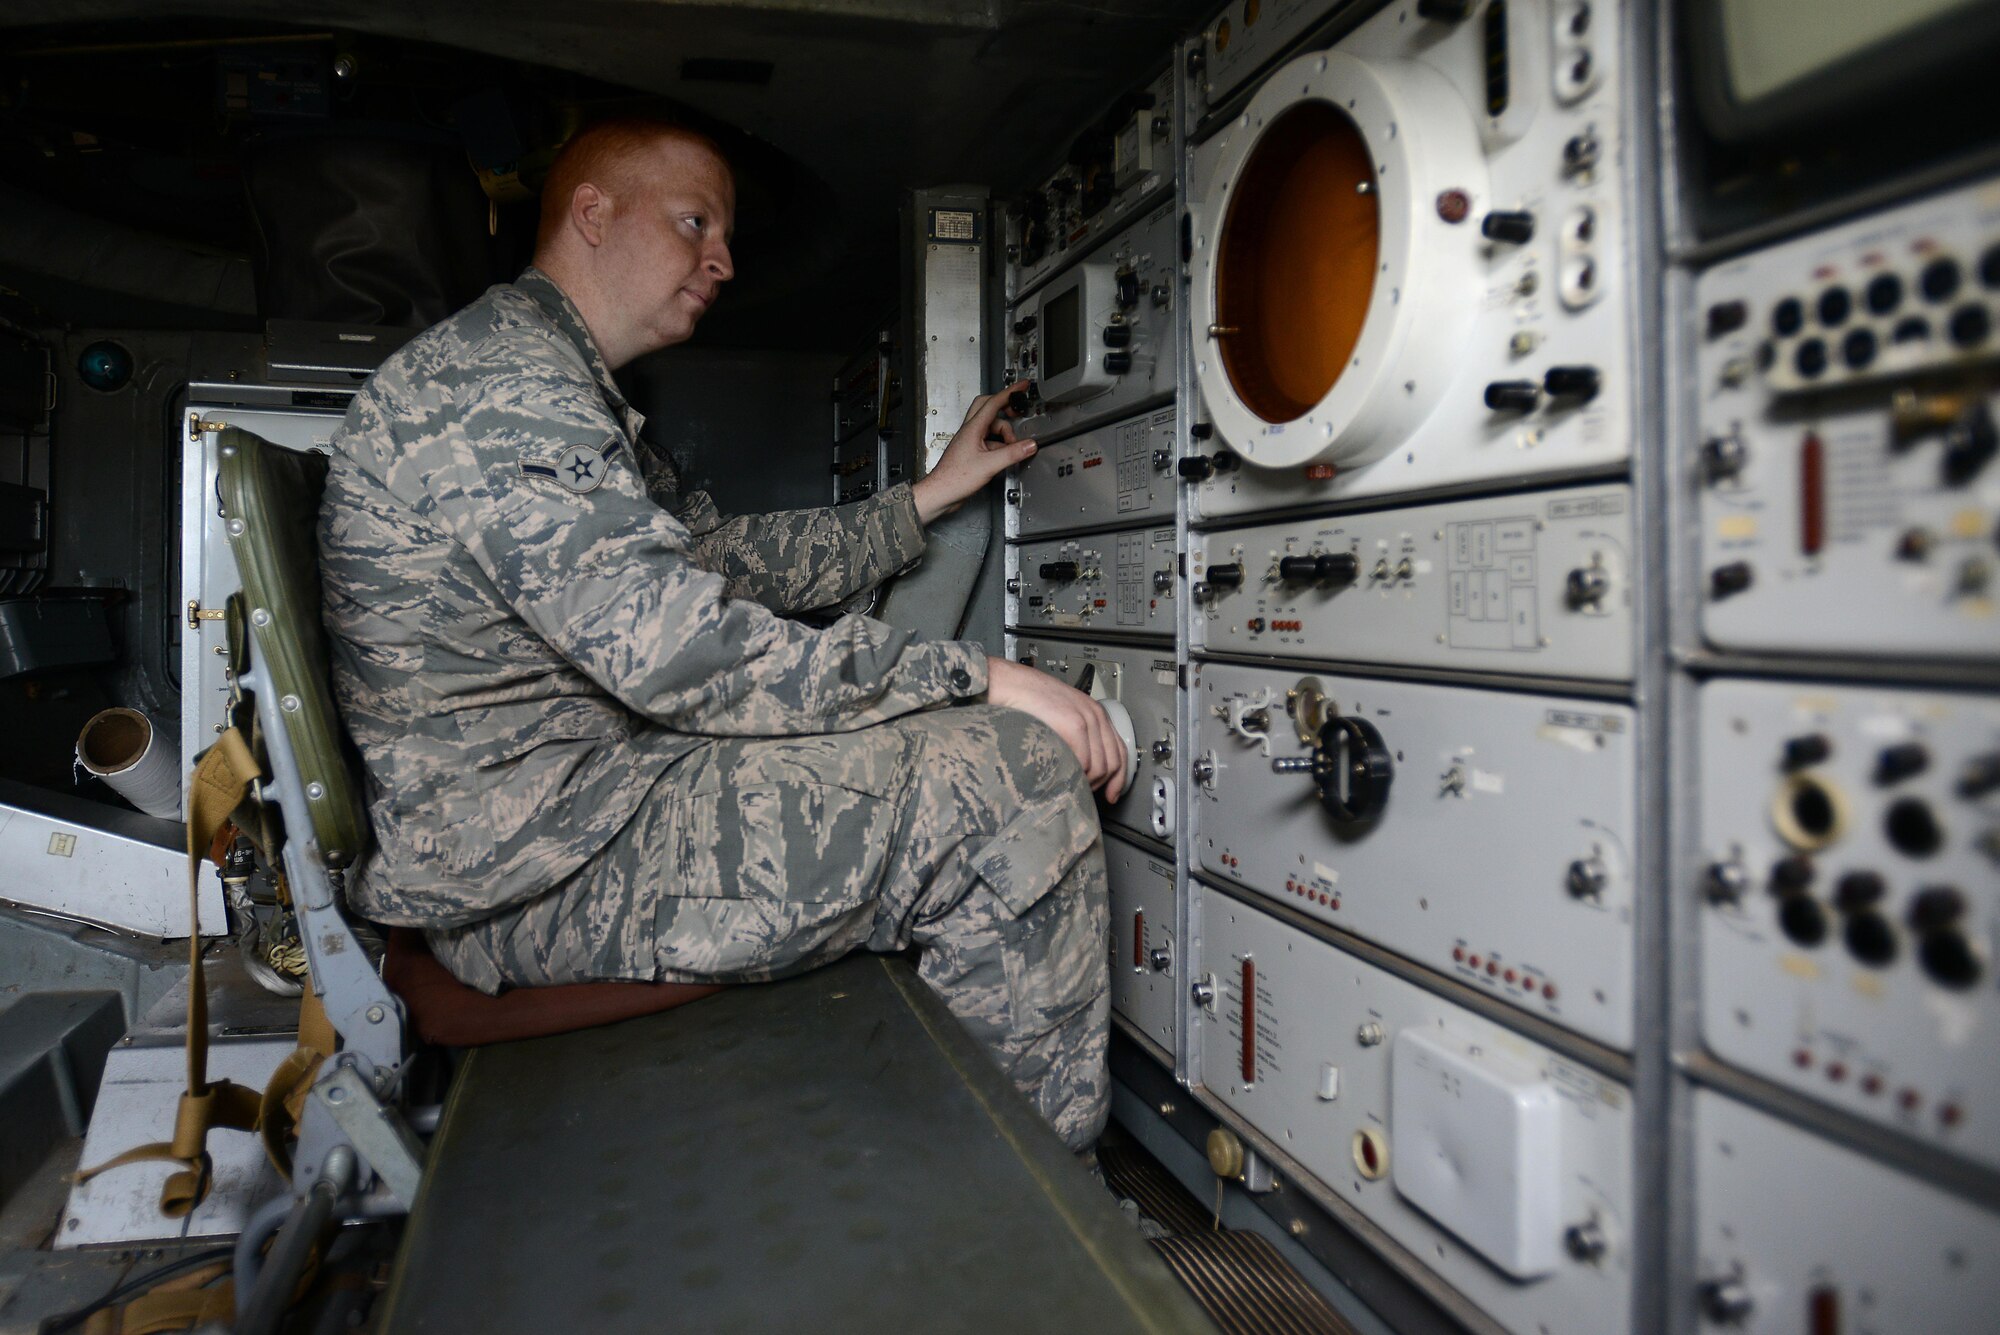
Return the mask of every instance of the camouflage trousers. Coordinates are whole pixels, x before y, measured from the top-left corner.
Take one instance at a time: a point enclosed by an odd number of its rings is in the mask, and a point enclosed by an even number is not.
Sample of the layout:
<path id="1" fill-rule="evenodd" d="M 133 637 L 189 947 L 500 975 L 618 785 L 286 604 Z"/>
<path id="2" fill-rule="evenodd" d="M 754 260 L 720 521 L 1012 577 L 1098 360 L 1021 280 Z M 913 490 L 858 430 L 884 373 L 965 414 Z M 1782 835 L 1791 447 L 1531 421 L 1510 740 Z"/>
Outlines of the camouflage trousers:
<path id="1" fill-rule="evenodd" d="M 1108 903 L 1096 812 L 1078 764 L 1052 730 L 1020 711 L 976 705 L 920 713 L 850 733 L 775 739 L 719 739 L 674 763 L 618 838 L 571 879 L 518 909 L 431 938 L 440 959 L 462 976 L 495 972 L 511 984 L 538 985 L 611 978 L 751 982 L 796 974 L 862 947 L 884 953 L 920 947 L 919 973 L 1073 1148 L 1095 1140 L 1108 1113 Z"/>

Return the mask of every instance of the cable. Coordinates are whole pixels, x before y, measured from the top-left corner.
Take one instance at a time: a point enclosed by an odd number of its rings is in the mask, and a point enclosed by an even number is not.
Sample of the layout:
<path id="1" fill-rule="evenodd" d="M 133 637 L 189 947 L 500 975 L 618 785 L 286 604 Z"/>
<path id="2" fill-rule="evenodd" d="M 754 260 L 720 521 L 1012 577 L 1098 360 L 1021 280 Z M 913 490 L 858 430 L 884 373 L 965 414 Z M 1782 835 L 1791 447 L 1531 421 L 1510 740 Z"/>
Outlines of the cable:
<path id="1" fill-rule="evenodd" d="M 39 1335 L 58 1335 L 77 1328 L 95 1314 L 131 1296 L 143 1292 L 176 1275 L 217 1261 L 231 1259 L 234 1247 L 225 1246 L 193 1253 L 165 1263 L 135 1278 L 128 1279 L 85 1307 L 47 1319 L 40 1328 Z"/>

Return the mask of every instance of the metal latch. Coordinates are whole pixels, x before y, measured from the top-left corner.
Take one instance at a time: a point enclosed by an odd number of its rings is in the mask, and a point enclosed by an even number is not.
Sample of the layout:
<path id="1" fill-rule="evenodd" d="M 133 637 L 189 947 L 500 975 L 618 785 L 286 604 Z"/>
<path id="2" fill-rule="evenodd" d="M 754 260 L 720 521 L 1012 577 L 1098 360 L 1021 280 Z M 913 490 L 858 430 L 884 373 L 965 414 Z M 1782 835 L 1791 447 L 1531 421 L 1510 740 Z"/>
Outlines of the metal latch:
<path id="1" fill-rule="evenodd" d="M 199 623 L 206 621 L 221 621 L 226 619 L 226 609 L 207 609 L 200 607 L 198 600 L 192 599 L 187 602 L 186 623 L 189 630 L 198 629 Z"/>

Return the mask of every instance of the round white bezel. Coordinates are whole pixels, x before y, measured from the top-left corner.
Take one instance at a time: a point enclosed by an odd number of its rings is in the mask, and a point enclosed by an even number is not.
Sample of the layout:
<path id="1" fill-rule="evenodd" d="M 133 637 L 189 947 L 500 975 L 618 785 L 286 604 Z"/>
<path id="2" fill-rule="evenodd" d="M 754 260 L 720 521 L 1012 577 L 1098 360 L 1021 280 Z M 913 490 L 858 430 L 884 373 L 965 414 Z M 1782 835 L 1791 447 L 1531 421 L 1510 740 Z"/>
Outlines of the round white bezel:
<path id="1" fill-rule="evenodd" d="M 1220 439 L 1252 465 L 1276 468 L 1325 461 L 1348 467 L 1371 462 L 1395 449 L 1429 414 L 1453 372 L 1481 301 L 1478 218 L 1488 201 L 1488 178 L 1475 119 L 1451 81 L 1426 65 L 1400 60 L 1365 61 L 1336 51 L 1303 56 L 1272 74 L 1240 117 L 1218 133 L 1207 198 L 1196 220 L 1192 266 L 1191 323 L 1198 383 Z M 1243 403 L 1228 374 L 1215 336 L 1218 244 L 1235 186 L 1267 127 L 1296 105 L 1313 100 L 1328 102 L 1352 119 L 1373 157 L 1379 224 L 1379 263 L 1361 333 L 1346 368 L 1316 405 L 1290 422 L 1271 423 Z M 1447 191 L 1463 192 L 1469 207 L 1459 223 L 1441 218 L 1438 198 Z"/>

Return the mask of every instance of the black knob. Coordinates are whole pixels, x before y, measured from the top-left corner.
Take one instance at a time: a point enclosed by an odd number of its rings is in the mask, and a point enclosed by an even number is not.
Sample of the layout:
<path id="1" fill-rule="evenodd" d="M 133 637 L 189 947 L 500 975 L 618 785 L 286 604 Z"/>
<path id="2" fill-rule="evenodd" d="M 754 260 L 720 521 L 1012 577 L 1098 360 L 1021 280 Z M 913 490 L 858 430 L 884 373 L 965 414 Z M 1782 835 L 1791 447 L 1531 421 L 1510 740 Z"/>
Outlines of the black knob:
<path id="1" fill-rule="evenodd" d="M 1203 481 L 1212 476 L 1215 470 L 1211 460 L 1203 456 L 1189 456 L 1179 460 L 1177 466 L 1178 475 L 1183 479 L 1190 481 Z"/>
<path id="2" fill-rule="evenodd" d="M 1823 374 L 1828 365 L 1829 355 L 1827 347 L 1823 340 L 1816 337 L 1803 341 L 1794 352 L 1794 368 L 1802 378 L 1813 379 Z"/>
<path id="3" fill-rule="evenodd" d="M 1038 319 L 1035 315 L 1028 315 L 1016 320 L 1012 327 L 1013 333 L 1018 336 L 1031 332 L 1037 327 Z"/>
<path id="4" fill-rule="evenodd" d="M 1217 472 L 1234 472 L 1241 462 L 1239 456 L 1227 450 L 1218 450 L 1213 457 L 1214 466 Z"/>
<path id="5" fill-rule="evenodd" d="M 1601 386 L 1601 374 L 1596 368 L 1587 366 L 1560 366 L 1550 368 L 1544 375 L 1544 388 L 1552 396 L 1578 399 L 1586 402 L 1595 397 Z"/>
<path id="6" fill-rule="evenodd" d="M 1074 561 L 1043 562 L 1039 568 L 1039 575 L 1044 580 L 1066 582 L 1075 580 L 1080 574 L 1079 564 Z"/>
<path id="7" fill-rule="evenodd" d="M 1279 563 L 1280 577 L 1288 581 L 1326 584 L 1351 582 L 1358 575 L 1359 561 L 1352 553 L 1321 553 L 1311 555 L 1283 557 Z"/>
<path id="8" fill-rule="evenodd" d="M 1966 899 L 1962 891 L 1953 886 L 1944 885 L 1921 888 L 1912 899 L 1908 912 L 1910 926 L 1919 931 L 1936 931 L 1953 926 L 1965 915 Z"/>
<path id="9" fill-rule="evenodd" d="M 2000 789 L 2000 752 L 1973 758 L 1967 762 L 1960 775 L 1956 787 L 1959 796 L 1969 799 L 1976 799 Z"/>
<path id="10" fill-rule="evenodd" d="M 1484 400 L 1488 408 L 1497 412 L 1527 413 L 1533 410 L 1539 403 L 1540 389 L 1533 381 L 1493 381 L 1486 386 Z"/>
<path id="11" fill-rule="evenodd" d="M 1038 389 L 1036 382 L 1030 381 L 1025 389 L 1016 391 L 1010 395 L 1009 406 L 1017 414 L 1024 415 L 1032 411 Z"/>
<path id="12" fill-rule="evenodd" d="M 1535 216 L 1529 211 L 1519 211 L 1496 210 L 1488 213 L 1482 221 L 1481 228 L 1483 234 L 1490 239 L 1516 245 L 1524 244 L 1533 238 L 1535 227 Z"/>
<path id="13" fill-rule="evenodd" d="M 1801 894 L 1785 898 L 1779 907 L 1778 922 L 1781 929 L 1794 943 L 1810 948 L 1820 946 L 1827 936 L 1828 928 L 1827 914 L 1819 902 L 1808 895 Z"/>
<path id="14" fill-rule="evenodd" d="M 1213 425 L 1209 422 L 1194 422 L 1189 428 L 1190 438 L 1196 440 L 1207 440 L 1213 435 Z"/>
<path id="15" fill-rule="evenodd" d="M 1774 306 L 1772 314 L 1773 333 L 1782 338 L 1796 334 L 1804 324 L 1804 307 L 1797 297 L 1785 297 Z"/>
<path id="16" fill-rule="evenodd" d="M 1922 743 L 1906 742 L 1885 747 L 1878 755 L 1874 778 L 1878 785 L 1889 786 L 1920 774 L 1928 768 L 1930 761 L 1929 751 Z"/>
<path id="17" fill-rule="evenodd" d="M 1827 289 L 1821 293 L 1817 302 L 1817 314 L 1822 325 L 1831 328 L 1841 326 L 1849 317 L 1852 310 L 1852 297 L 1846 288 L 1835 286 Z"/>
<path id="18" fill-rule="evenodd" d="M 1710 338 L 1720 337 L 1743 328 L 1748 323 L 1748 308 L 1746 303 L 1740 300 L 1713 303 L 1707 310 L 1707 333 Z"/>
<path id="19" fill-rule="evenodd" d="M 1323 807 L 1338 824 L 1353 824 L 1373 819 L 1384 808 L 1393 778 L 1392 756 L 1374 725 L 1359 717 L 1336 717 L 1323 724 L 1311 757 L 1311 772 Z"/>
<path id="20" fill-rule="evenodd" d="M 1943 302 L 1951 299 L 1959 289 L 1962 277 L 1958 262 L 1948 257 L 1941 257 L 1928 263 L 1920 273 L 1919 287 L 1924 296 L 1932 302 Z"/>
<path id="21" fill-rule="evenodd" d="M 1132 364 L 1132 357 L 1130 352 L 1107 352 L 1102 359 L 1103 369 L 1110 374 L 1121 375 L 1129 371 Z"/>
<path id="22" fill-rule="evenodd" d="M 1904 292 L 1902 279 L 1894 273 L 1882 273 L 1870 280 L 1864 291 L 1865 303 L 1872 314 L 1885 315 L 1893 311 L 1901 302 Z"/>
<path id="23" fill-rule="evenodd" d="M 1129 346 L 1132 336 L 1131 326 L 1124 324 L 1114 324 L 1106 327 L 1103 333 L 1103 342 L 1107 348 L 1123 348 Z"/>
<path id="24" fill-rule="evenodd" d="M 1710 579 L 1712 596 L 1718 599 L 1738 594 L 1750 588 L 1754 579 L 1752 568 L 1747 562 L 1735 562 L 1718 567 L 1712 571 Z"/>
<path id="25" fill-rule="evenodd" d="M 1957 991 L 1972 987 L 1979 979 L 1981 972 L 1980 959 L 1964 936 L 1959 931 L 1947 930 L 1923 934 L 1918 951 L 1918 960 L 1928 976 L 1941 985 Z"/>
<path id="26" fill-rule="evenodd" d="M 1941 463 L 1942 476 L 1946 485 L 1956 487 L 1966 485 L 1975 479 L 2000 451 L 2000 434 L 1988 409 L 1982 403 L 1970 414 L 1954 423 L 1946 432 Z"/>
<path id="27" fill-rule="evenodd" d="M 1865 369 L 1874 361 L 1878 351 L 1878 341 L 1874 332 L 1866 327 L 1853 329 L 1842 340 L 1841 348 L 1843 360 L 1849 368 L 1857 371 Z"/>
<path id="28" fill-rule="evenodd" d="M 1783 748 L 1783 767 L 1787 770 L 1796 770 L 1824 762 L 1832 754 L 1832 741 L 1826 735 L 1817 733 L 1798 736 L 1787 740 Z"/>
<path id="29" fill-rule="evenodd" d="M 1837 883 L 1834 894 L 1834 905 L 1845 912 L 1854 912 L 1869 908 L 1881 901 L 1886 893 L 1886 885 L 1880 874 L 1863 870 L 1846 873 Z"/>
<path id="30" fill-rule="evenodd" d="M 1992 327 L 1991 317 L 1983 305 L 1967 304 L 1956 308 L 1947 325 L 1947 332 L 1953 343 L 1960 348 L 1970 349 L 1984 343 L 1990 335 Z"/>
<path id="31" fill-rule="evenodd" d="M 1815 870 L 1812 862 L 1807 856 L 1795 854 L 1778 860 L 1771 869 L 1770 886 L 1773 893 L 1780 896 L 1788 896 L 1802 893 L 1809 888 L 1814 878 Z"/>
<path id="32" fill-rule="evenodd" d="M 1244 578 L 1243 567 L 1236 562 L 1208 566 L 1206 581 L 1211 586 L 1223 588 L 1238 588 L 1242 586 Z"/>

